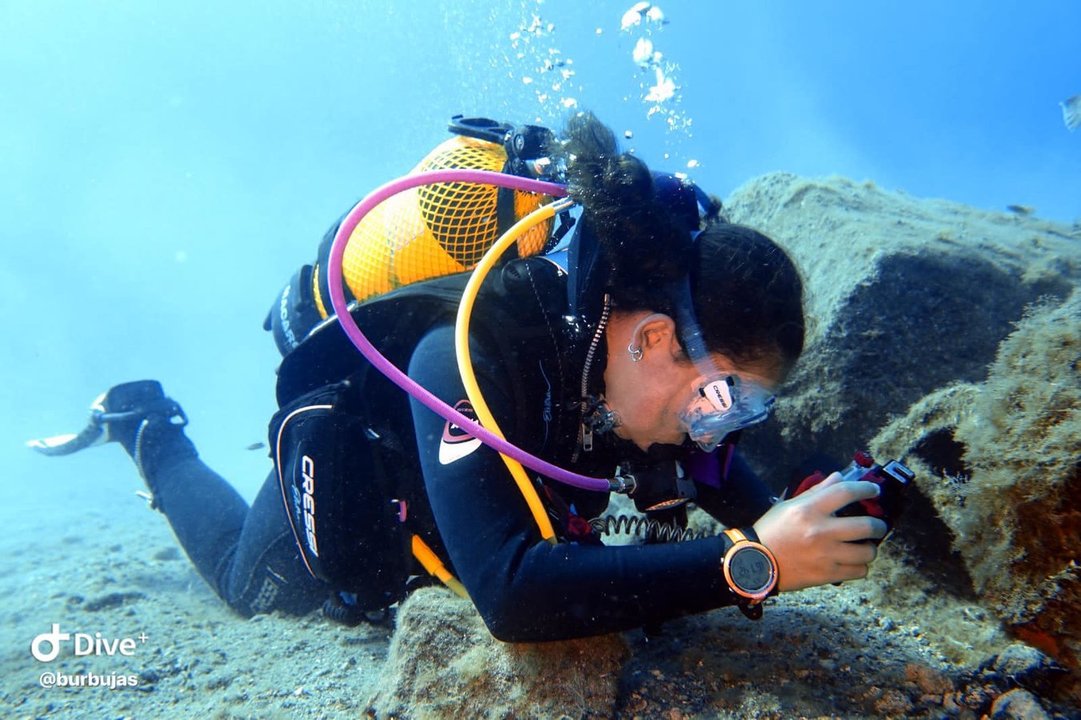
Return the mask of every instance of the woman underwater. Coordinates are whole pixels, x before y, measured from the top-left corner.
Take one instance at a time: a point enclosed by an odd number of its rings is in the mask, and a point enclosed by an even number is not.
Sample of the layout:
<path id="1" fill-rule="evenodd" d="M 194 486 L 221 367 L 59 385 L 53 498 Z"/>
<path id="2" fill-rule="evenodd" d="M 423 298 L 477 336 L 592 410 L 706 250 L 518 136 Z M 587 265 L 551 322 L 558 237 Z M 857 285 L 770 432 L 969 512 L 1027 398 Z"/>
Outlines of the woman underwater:
<path id="1" fill-rule="evenodd" d="M 633 478 L 632 499 L 651 521 L 644 545 L 604 546 L 606 495 L 533 476 L 529 479 L 556 536 L 548 539 L 498 453 L 381 379 L 345 341 L 334 320 L 292 334 L 277 388 L 284 407 L 270 425 L 276 467 L 250 507 L 228 483 L 203 464 L 183 430 L 187 417 L 153 380 L 115 386 L 95 401 L 91 426 L 75 443 L 38 442 L 48 454 L 64 454 L 97 441 L 117 441 L 131 454 L 154 499 L 200 574 L 231 607 L 245 615 L 276 610 L 301 614 L 322 606 L 335 618 L 382 608 L 402 598 L 426 567 L 471 598 L 494 637 L 509 641 L 554 640 L 620 631 L 733 604 L 757 618 L 768 595 L 864 577 L 873 558 L 887 524 L 874 517 L 838 517 L 834 512 L 880 492 L 872 482 L 842 481 L 837 473 L 795 498 L 777 502 L 735 448 L 740 431 L 767 418 L 776 391 L 797 362 L 804 344 L 803 288 L 799 273 L 783 249 L 759 232 L 723 221 L 718 204 L 680 178 L 652 173 L 637 157 L 619 152 L 613 133 L 588 112 L 572 117 L 561 141 L 545 141 L 544 152 L 566 181 L 568 195 L 583 209 L 570 242 L 572 263 L 566 272 L 545 256 L 527 255 L 503 262 L 480 297 L 470 336 L 471 357 L 484 398 L 509 441 L 542 459 L 586 476 Z M 451 282 L 417 285 L 382 299 L 379 312 L 393 317 L 395 354 L 416 382 L 468 416 L 473 411 L 456 363 L 453 308 L 462 286 Z M 283 296 L 281 317 L 312 303 L 327 275 L 308 268 Z M 730 528 L 715 536 L 679 539 L 691 502 Z M 348 422 L 325 418 L 306 427 L 294 424 L 297 411 L 326 396 L 352 413 Z"/>

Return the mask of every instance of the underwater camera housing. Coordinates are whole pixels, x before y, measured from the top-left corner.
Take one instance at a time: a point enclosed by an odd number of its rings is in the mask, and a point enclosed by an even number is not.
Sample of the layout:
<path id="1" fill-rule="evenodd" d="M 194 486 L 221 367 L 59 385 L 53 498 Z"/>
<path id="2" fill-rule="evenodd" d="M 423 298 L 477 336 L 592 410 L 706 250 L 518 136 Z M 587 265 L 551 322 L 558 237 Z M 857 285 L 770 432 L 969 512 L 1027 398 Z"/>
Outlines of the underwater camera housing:
<path id="1" fill-rule="evenodd" d="M 839 516 L 857 516 L 870 515 L 884 520 L 890 530 L 903 510 L 904 491 L 915 476 L 911 470 L 898 460 L 891 460 L 882 465 L 876 463 L 871 455 L 862 451 L 857 451 L 851 464 L 841 472 L 843 481 L 867 481 L 876 483 L 880 488 L 880 496 L 848 505 L 835 513 Z"/>

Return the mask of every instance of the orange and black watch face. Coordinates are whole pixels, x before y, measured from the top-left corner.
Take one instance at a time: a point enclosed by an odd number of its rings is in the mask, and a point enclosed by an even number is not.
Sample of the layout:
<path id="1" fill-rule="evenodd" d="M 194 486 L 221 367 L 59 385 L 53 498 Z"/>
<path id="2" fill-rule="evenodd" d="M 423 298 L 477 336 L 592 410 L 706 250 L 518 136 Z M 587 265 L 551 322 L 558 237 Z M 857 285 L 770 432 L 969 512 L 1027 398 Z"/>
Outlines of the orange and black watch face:
<path id="1" fill-rule="evenodd" d="M 777 567 L 775 558 L 763 544 L 749 540 L 741 531 L 730 529 L 724 532 L 734 543 L 724 556 L 722 566 L 725 579 L 733 592 L 753 603 L 757 603 L 766 598 L 775 587 L 777 580 Z"/>

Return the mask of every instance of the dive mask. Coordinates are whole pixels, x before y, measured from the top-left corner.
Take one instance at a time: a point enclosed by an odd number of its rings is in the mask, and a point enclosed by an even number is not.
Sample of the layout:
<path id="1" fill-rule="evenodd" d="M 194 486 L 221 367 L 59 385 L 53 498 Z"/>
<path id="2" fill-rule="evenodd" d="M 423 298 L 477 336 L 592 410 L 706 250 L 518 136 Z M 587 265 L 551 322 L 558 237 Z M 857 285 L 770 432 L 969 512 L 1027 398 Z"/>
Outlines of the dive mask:
<path id="1" fill-rule="evenodd" d="M 738 375 L 714 373 L 699 386 L 680 414 L 680 420 L 689 437 L 705 452 L 712 452 L 728 434 L 765 420 L 771 411 L 775 398 L 767 389 L 752 381 L 741 379 Z"/>

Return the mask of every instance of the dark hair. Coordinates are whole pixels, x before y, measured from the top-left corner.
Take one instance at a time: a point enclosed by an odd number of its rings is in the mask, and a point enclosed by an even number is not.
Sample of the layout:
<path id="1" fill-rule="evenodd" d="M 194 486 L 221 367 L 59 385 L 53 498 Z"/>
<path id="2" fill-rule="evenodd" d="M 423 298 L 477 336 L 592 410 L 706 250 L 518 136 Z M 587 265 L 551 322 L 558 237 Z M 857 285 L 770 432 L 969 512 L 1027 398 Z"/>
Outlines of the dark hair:
<path id="1" fill-rule="evenodd" d="M 596 234 L 610 269 L 608 288 L 614 308 L 626 311 L 651 310 L 677 317 L 678 290 L 689 277 L 694 308 L 708 350 L 726 355 L 739 364 L 766 363 L 784 375 L 791 369 L 802 352 L 804 340 L 803 291 L 800 274 L 784 250 L 761 232 L 721 220 L 719 200 L 710 203 L 702 230 L 692 241 L 692 231 L 671 206 L 658 198 L 649 168 L 635 156 L 619 152 L 614 133 L 590 113 L 578 113 L 569 120 L 558 152 L 566 162 L 570 196 L 583 207 L 583 231 Z"/>

